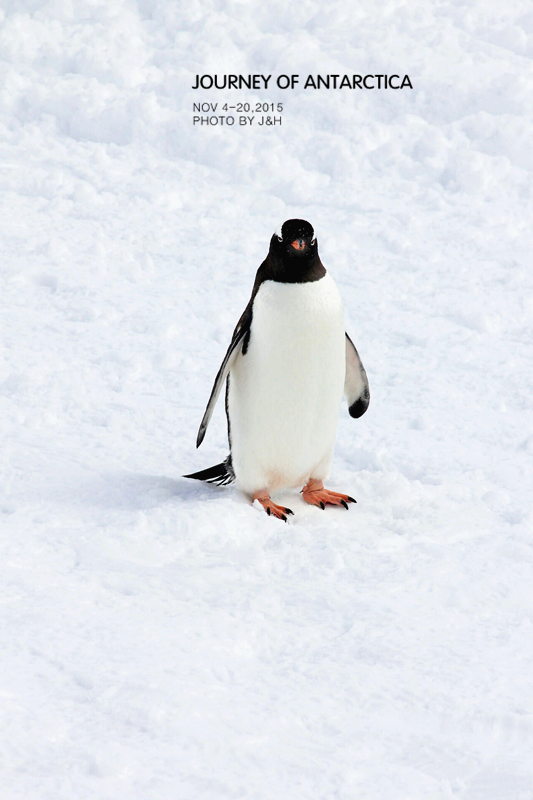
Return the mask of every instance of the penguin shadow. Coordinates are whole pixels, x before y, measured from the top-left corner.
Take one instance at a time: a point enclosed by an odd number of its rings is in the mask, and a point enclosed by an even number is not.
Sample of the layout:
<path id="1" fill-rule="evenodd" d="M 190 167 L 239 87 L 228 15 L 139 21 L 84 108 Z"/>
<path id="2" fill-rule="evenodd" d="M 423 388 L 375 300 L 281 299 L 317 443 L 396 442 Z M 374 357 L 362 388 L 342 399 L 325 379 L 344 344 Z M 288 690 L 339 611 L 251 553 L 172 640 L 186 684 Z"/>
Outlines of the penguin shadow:
<path id="1" fill-rule="evenodd" d="M 134 510 L 139 510 L 153 508 L 173 501 L 188 502 L 203 501 L 216 498 L 221 490 L 216 487 L 208 487 L 200 485 L 196 485 L 191 481 L 182 477 L 170 478 L 166 476 L 121 472 L 98 475 L 79 488 L 78 497 L 83 502 L 100 508 L 115 509 L 120 508 Z"/>
<path id="2" fill-rule="evenodd" d="M 193 486 L 193 482 L 181 477 L 175 478 L 159 475 L 136 473 L 126 471 L 97 473 L 77 468 L 68 470 L 64 468 L 56 471 L 54 475 L 48 474 L 42 485 L 33 486 L 31 490 L 32 497 L 55 501 L 63 505 L 73 505 L 103 509 L 144 510 L 160 506 L 173 501 L 194 502 L 215 497 L 217 493 L 207 491 L 214 487 Z"/>

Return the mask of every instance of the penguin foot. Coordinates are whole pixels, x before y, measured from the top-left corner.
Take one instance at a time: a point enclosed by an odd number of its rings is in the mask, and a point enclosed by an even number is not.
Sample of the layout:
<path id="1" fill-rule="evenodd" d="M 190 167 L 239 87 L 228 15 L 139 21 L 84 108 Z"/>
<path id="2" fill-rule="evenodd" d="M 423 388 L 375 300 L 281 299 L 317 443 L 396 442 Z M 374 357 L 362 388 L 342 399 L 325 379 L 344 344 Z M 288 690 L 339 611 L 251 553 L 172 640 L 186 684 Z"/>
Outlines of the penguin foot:
<path id="1" fill-rule="evenodd" d="M 293 515 L 294 513 L 291 509 L 277 505 L 272 501 L 267 492 L 260 492 L 258 493 L 254 493 L 253 500 L 258 500 L 261 505 L 262 505 L 269 516 L 273 516 L 286 522 L 287 520 L 287 515 Z"/>
<path id="2" fill-rule="evenodd" d="M 325 504 L 341 505 L 348 510 L 348 503 L 355 503 L 356 500 L 347 495 L 331 491 L 324 488 L 322 481 L 311 479 L 302 490 L 303 498 L 309 504 L 325 509 Z"/>

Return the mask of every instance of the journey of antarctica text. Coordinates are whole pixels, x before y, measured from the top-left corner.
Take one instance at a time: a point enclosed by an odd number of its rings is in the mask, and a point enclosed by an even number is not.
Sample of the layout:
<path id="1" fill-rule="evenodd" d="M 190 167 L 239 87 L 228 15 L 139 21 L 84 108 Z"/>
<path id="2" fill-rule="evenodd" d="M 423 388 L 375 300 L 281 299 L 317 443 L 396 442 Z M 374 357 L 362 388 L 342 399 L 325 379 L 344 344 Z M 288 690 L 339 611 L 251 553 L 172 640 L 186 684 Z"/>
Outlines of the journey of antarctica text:
<path id="1" fill-rule="evenodd" d="M 413 88 L 410 78 L 406 73 L 402 78 L 396 74 L 389 75 L 385 74 L 355 74 L 351 75 L 329 74 L 324 76 L 320 75 L 308 75 L 303 86 L 304 89 L 331 89 L 372 89 L 376 88 L 393 89 Z M 241 90 L 245 88 L 257 90 L 268 89 L 272 75 L 265 76 L 260 74 L 248 75 L 224 74 L 225 75 L 209 74 L 200 75 L 196 74 L 192 89 L 236 89 Z M 283 74 L 276 77 L 275 84 L 279 89 L 294 88 L 301 85 L 300 76 Z"/>

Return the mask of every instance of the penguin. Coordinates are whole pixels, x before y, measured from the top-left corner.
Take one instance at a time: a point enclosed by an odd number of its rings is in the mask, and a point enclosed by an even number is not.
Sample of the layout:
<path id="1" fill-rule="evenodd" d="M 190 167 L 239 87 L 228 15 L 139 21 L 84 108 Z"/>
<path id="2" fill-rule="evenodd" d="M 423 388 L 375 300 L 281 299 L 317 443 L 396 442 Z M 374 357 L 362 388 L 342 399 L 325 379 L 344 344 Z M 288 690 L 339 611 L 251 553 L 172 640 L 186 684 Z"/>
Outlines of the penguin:
<path id="1" fill-rule="evenodd" d="M 305 502 L 323 509 L 329 504 L 347 506 L 355 501 L 351 496 L 324 489 L 324 482 L 330 474 L 342 395 L 346 396 L 349 412 L 353 418 L 360 418 L 368 408 L 370 396 L 367 375 L 353 342 L 345 331 L 343 303 L 336 285 L 322 264 L 313 226 L 307 220 L 291 219 L 280 225 L 271 238 L 268 255 L 257 271 L 250 300 L 236 326 L 229 347 L 218 372 L 198 433 L 196 447 L 201 445 L 222 387 L 226 384 L 226 413 L 230 453 L 223 463 L 185 477 L 222 485 L 235 482 L 239 489 L 261 504 L 267 513 L 286 522 L 293 510 L 273 503 L 271 495 L 281 489 L 300 488 Z"/>

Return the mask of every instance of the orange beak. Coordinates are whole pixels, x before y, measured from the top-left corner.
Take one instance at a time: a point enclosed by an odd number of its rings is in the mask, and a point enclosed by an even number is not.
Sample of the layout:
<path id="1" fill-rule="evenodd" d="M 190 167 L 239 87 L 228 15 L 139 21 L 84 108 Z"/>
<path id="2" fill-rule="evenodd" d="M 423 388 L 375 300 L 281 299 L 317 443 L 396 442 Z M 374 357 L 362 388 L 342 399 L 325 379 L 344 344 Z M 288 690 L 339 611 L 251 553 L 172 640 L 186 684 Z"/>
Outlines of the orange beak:
<path id="1" fill-rule="evenodd" d="M 304 239 L 297 239 L 291 243 L 291 246 L 295 248 L 297 250 L 303 250 L 306 246 L 303 240 Z"/>

